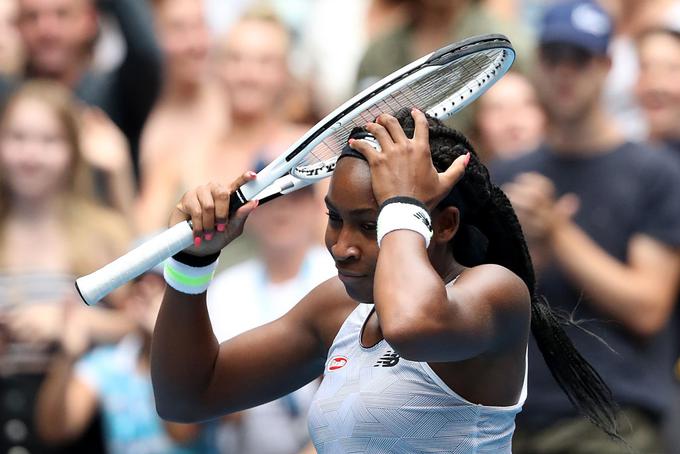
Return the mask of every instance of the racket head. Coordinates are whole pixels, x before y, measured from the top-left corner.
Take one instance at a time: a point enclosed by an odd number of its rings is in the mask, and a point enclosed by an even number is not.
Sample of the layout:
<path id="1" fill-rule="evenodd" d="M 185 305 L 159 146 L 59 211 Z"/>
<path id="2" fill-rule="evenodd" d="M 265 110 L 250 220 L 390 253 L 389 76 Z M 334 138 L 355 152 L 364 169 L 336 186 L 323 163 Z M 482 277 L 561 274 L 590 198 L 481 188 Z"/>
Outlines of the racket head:
<path id="1" fill-rule="evenodd" d="M 504 35 L 494 34 L 473 37 L 444 47 L 410 64 L 377 82 L 342 105 L 314 127 L 302 142 L 299 154 L 304 155 L 291 169 L 291 175 L 304 180 L 317 180 L 330 176 L 334 170 L 336 161 L 353 128 L 363 126 L 383 113 L 394 114 L 404 108 L 417 108 L 431 116 L 443 120 L 453 115 L 478 98 L 509 70 L 515 58 L 515 52 L 509 40 Z"/>

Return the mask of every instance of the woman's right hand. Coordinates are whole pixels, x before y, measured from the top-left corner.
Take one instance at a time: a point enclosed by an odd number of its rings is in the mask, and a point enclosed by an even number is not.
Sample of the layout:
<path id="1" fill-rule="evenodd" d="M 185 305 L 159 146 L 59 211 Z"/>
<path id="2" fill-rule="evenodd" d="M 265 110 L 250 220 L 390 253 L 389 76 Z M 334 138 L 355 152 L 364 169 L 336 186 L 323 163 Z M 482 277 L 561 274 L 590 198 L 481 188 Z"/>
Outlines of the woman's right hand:
<path id="1" fill-rule="evenodd" d="M 194 245 L 184 251 L 190 254 L 200 256 L 210 255 L 218 252 L 242 233 L 247 216 L 257 207 L 258 201 L 250 201 L 238 209 L 230 220 L 229 215 L 229 202 L 231 194 L 244 184 L 256 177 L 255 172 L 248 171 L 234 181 L 227 187 L 217 183 L 210 183 L 196 188 L 185 193 L 172 212 L 170 219 L 170 227 L 186 220 L 191 220 L 193 227 Z"/>

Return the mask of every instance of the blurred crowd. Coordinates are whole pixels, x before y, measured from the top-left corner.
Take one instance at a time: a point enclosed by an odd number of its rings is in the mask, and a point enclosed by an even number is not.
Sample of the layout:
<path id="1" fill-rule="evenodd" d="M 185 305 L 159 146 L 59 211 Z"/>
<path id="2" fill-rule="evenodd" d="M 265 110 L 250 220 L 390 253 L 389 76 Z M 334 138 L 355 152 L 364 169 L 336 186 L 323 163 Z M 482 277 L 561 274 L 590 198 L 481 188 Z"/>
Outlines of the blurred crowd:
<path id="1" fill-rule="evenodd" d="M 156 415 L 149 372 L 149 343 L 164 287 L 162 270 L 153 269 L 110 295 L 98 308 L 83 307 L 73 287 L 75 277 L 92 272 L 164 227 L 174 204 L 186 190 L 206 181 L 229 182 L 247 170 L 259 170 L 329 112 L 363 88 L 418 57 L 450 42 L 481 33 L 504 33 L 519 53 L 514 69 L 451 123 L 468 135 L 513 204 L 528 241 L 541 292 L 564 318 L 576 346 L 608 383 L 619 405 L 620 433 L 637 453 L 680 453 L 679 319 L 676 315 L 680 284 L 680 0 L 0 0 L 0 396 L 0 452 L 12 454 L 65 452 L 154 453 L 311 453 L 305 415 L 317 382 L 267 405 L 202 424 L 189 425 L 164 422 Z M 215 333 L 220 341 L 281 316 L 309 290 L 336 272 L 330 256 L 323 249 L 325 187 L 322 183 L 258 208 L 242 237 L 224 251 L 207 301 Z M 514 453 L 617 453 L 625 450 L 575 413 L 531 344 L 529 351 L 529 398 L 517 421 Z"/>

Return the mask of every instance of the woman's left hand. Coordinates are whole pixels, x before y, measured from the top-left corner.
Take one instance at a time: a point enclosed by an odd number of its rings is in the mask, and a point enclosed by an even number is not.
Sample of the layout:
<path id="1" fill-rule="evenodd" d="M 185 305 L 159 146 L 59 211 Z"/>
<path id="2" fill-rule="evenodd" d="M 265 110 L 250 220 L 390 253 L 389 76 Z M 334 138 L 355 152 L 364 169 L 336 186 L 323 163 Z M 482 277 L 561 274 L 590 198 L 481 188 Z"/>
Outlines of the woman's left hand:
<path id="1" fill-rule="evenodd" d="M 445 172 L 439 174 L 433 164 L 429 144 L 429 128 L 426 116 L 419 110 L 413 108 L 412 113 L 415 123 L 414 138 L 409 139 L 396 118 L 392 115 L 382 114 L 377 118 L 375 123 L 370 123 L 365 127 L 378 141 L 382 150 L 378 151 L 368 143 L 362 140 L 350 140 L 350 146 L 363 154 L 370 164 L 373 192 L 379 206 L 389 198 L 399 196 L 412 197 L 426 204 L 431 211 L 451 190 L 455 184 L 463 175 L 469 159 L 469 153 L 457 158 Z"/>

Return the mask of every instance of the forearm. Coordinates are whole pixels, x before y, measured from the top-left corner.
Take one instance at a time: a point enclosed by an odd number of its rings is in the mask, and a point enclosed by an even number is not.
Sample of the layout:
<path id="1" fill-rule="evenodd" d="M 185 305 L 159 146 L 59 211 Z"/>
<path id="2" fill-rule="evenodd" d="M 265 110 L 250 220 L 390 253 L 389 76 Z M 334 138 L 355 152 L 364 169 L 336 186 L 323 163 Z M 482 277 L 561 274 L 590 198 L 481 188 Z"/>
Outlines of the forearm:
<path id="1" fill-rule="evenodd" d="M 77 359 L 61 353 L 54 361 L 45 379 L 40 388 L 37 399 L 35 411 L 35 421 L 37 431 L 41 438 L 49 443 L 57 444 L 79 435 L 68 428 L 69 412 L 67 405 L 68 386 L 73 375 L 73 365 Z"/>
<path id="2" fill-rule="evenodd" d="M 168 286 L 162 304 L 156 323 L 152 339 L 151 358 L 151 372 L 157 409 L 162 417 L 180 422 L 192 422 L 203 417 L 200 411 L 203 397 L 211 381 L 219 349 L 219 344 L 213 333 L 206 305 L 206 294 L 190 295 L 181 293 Z"/>
<path id="3" fill-rule="evenodd" d="M 381 328 L 385 337 L 397 341 L 420 337 L 419 333 L 437 332 L 440 322 L 446 323 L 450 310 L 444 282 L 431 265 L 421 235 L 409 230 L 399 230 L 386 235 L 383 239 L 376 270 L 374 286 L 375 307 L 379 317 Z"/>
<path id="4" fill-rule="evenodd" d="M 573 223 L 568 223 L 557 229 L 550 239 L 550 245 L 554 258 L 576 287 L 583 289 L 598 309 L 624 325 L 628 329 L 640 335 L 650 335 L 664 323 L 658 317 L 660 303 L 658 299 L 669 298 L 659 288 L 630 266 L 610 255 L 597 244 L 581 229 Z"/>

